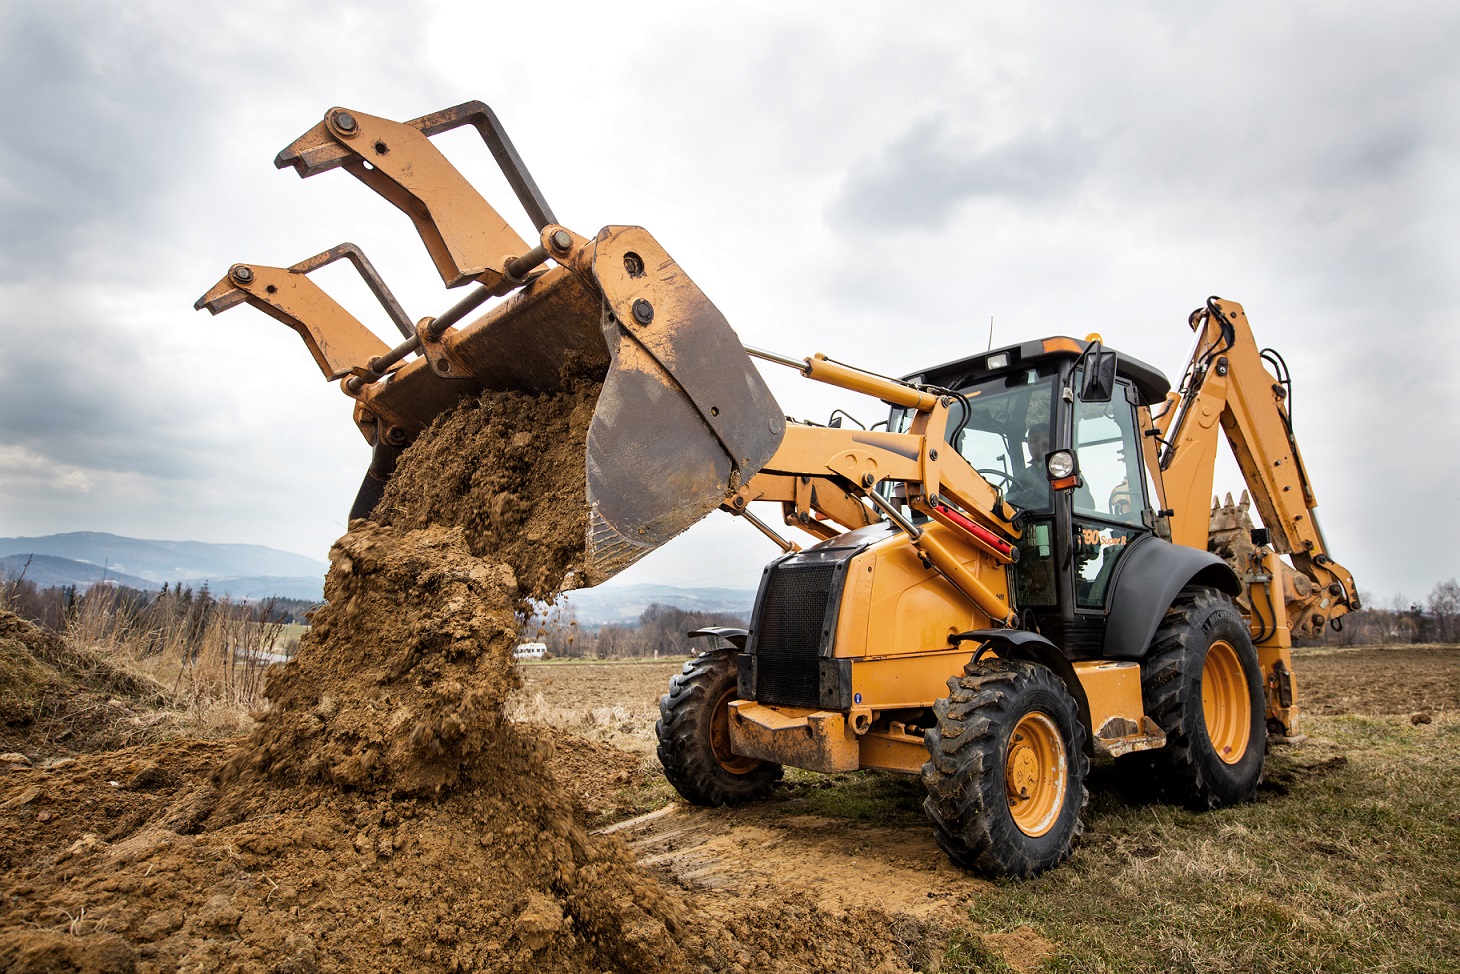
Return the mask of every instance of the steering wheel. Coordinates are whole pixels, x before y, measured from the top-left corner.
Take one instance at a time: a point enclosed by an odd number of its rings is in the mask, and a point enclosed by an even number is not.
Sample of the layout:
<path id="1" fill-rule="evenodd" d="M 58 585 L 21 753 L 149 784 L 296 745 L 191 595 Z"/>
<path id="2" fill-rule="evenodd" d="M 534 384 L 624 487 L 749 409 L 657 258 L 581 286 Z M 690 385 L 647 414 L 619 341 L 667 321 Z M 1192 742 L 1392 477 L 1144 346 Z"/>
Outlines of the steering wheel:
<path id="1" fill-rule="evenodd" d="M 991 485 L 1003 492 L 1007 493 L 1006 489 L 1012 480 L 1012 476 L 1003 470 L 993 469 L 976 468 L 976 472 L 987 480 L 991 477 L 997 478 L 997 482 L 991 480 Z"/>

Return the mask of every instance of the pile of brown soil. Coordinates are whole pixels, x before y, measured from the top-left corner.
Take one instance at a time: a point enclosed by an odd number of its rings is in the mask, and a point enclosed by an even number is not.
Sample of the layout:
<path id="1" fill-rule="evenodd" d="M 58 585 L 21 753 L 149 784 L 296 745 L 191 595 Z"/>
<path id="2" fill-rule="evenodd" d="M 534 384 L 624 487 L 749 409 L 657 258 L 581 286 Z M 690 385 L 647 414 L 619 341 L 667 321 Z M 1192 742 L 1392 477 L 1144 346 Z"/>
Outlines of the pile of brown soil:
<path id="1" fill-rule="evenodd" d="M 516 575 L 522 597 L 546 602 L 574 583 L 574 576 L 581 574 L 588 518 L 585 461 L 588 430 L 602 385 L 599 377 L 569 374 L 563 394 L 538 396 L 509 392 L 490 393 L 466 403 L 436 421 L 401 458 L 373 518 L 382 524 L 412 530 L 440 524 L 458 526 L 472 555 L 510 565 Z"/>
<path id="2" fill-rule="evenodd" d="M 0 610 L 0 753 L 18 753 L 33 761 L 147 741 L 158 709 L 169 701 L 166 688 L 146 677 L 119 668 L 101 656 L 70 644 L 8 611 Z"/>
<path id="3" fill-rule="evenodd" d="M 271 672 L 267 693 L 272 707 L 226 773 L 230 777 L 254 775 L 289 783 L 320 784 L 406 796 L 439 796 L 475 772 L 483 751 L 497 743 L 503 728 L 501 709 L 517 680 L 514 668 L 516 583 L 511 568 L 478 560 L 466 551 L 460 529 L 435 527 L 406 532 L 361 521 L 332 548 L 325 605 L 314 614 L 295 661 Z"/>

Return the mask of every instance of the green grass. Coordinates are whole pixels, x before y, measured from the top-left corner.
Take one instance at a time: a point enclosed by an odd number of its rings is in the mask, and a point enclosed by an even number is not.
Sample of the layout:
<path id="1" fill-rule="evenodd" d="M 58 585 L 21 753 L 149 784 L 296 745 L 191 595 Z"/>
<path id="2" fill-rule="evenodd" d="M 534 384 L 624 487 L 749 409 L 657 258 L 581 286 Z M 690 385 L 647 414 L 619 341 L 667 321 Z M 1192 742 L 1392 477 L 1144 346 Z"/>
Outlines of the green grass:
<path id="1" fill-rule="evenodd" d="M 1405 718 L 1308 717 L 1309 746 L 1272 754 L 1258 803 L 1200 814 L 1169 806 L 1136 802 L 1118 788 L 1109 772 L 1094 777 L 1085 836 L 1070 864 L 1025 883 L 1002 882 L 970 908 L 974 932 L 995 933 L 1029 927 L 1058 948 L 1042 969 L 1053 972 L 1245 972 L 1449 972 L 1460 968 L 1460 723 L 1451 717 L 1415 728 Z M 983 961 L 961 964 L 955 944 L 943 971 L 986 971 Z"/>
<path id="2" fill-rule="evenodd" d="M 821 774 L 787 767 L 782 787 L 776 792 L 775 814 L 809 814 L 889 826 L 917 826 L 925 823 L 921 808 L 926 793 L 918 776 L 882 771 L 864 771 L 836 774 Z"/>

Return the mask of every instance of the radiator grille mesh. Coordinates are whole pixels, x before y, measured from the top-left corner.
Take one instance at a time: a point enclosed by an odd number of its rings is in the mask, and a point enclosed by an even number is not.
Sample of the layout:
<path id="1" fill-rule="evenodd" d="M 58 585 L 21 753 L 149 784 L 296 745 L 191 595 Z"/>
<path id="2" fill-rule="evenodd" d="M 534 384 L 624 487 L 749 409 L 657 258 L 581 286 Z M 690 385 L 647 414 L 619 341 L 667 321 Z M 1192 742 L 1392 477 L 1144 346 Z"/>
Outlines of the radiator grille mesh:
<path id="1" fill-rule="evenodd" d="M 836 572 L 834 564 L 780 566 L 773 570 L 763 599 L 755 638 L 757 697 L 760 702 L 793 706 L 819 707 L 819 656 L 826 616 Z"/>

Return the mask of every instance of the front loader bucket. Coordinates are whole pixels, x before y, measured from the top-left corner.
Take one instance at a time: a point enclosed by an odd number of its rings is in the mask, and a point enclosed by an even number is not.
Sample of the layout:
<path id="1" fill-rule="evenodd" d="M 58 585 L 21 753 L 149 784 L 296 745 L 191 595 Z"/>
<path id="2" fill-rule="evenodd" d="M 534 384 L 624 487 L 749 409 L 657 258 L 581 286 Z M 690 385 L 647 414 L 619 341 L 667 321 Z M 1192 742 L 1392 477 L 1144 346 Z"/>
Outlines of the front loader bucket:
<path id="1" fill-rule="evenodd" d="M 724 317 L 647 232 L 639 228 L 610 228 L 598 234 L 593 269 L 604 296 L 603 334 L 612 362 L 589 430 L 586 463 L 590 519 L 588 543 L 589 585 L 612 575 L 712 512 L 777 451 L 784 429 L 783 414 Z"/>
<path id="2" fill-rule="evenodd" d="M 322 371 L 356 401 L 355 420 L 377 453 L 351 516 L 369 514 L 401 449 L 460 399 L 488 389 L 544 393 L 558 392 L 568 364 L 607 372 L 586 439 L 585 489 L 589 515 L 583 584 L 597 585 L 681 532 L 723 503 L 773 455 L 785 430 L 782 413 L 725 318 L 648 232 L 638 227 L 607 227 L 591 240 L 559 227 L 490 111 L 476 102 L 402 124 L 336 108 L 275 160 L 308 176 L 342 166 L 410 216 L 447 286 L 477 283 L 481 288 L 442 316 L 412 325 L 362 253 L 348 243 L 288 268 L 238 264 L 196 304 L 215 313 L 246 302 L 299 331 Z M 425 137 L 461 124 L 478 126 L 539 229 L 541 244 L 530 250 Z M 305 276 L 341 256 L 355 264 L 406 340 L 390 349 Z M 502 299 L 466 325 L 455 324 L 495 296 Z"/>

